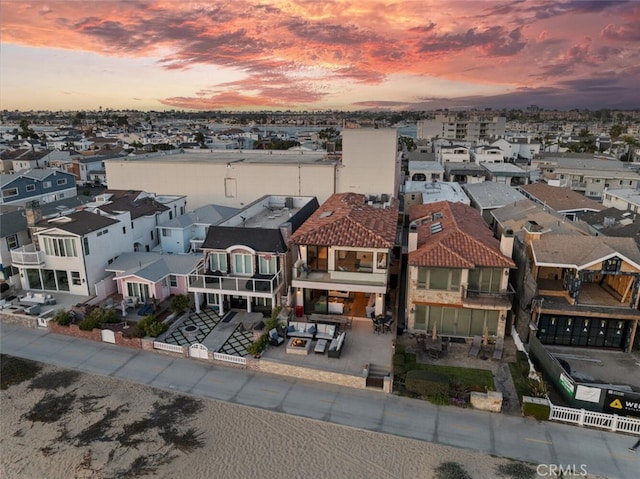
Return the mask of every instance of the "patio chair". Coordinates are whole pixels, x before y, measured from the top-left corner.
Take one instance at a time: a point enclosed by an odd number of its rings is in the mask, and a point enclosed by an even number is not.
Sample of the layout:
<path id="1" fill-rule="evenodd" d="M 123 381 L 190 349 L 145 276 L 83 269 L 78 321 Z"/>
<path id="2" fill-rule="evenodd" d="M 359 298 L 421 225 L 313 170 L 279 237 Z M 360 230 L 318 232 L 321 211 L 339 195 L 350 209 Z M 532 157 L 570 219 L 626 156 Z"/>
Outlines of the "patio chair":
<path id="1" fill-rule="evenodd" d="M 278 334 L 278 333 L 275 327 L 269 331 L 268 336 L 269 340 L 269 344 L 275 346 L 279 346 L 284 343 L 284 338 Z"/>
<path id="2" fill-rule="evenodd" d="M 383 331 L 384 333 L 389 332 L 391 332 L 391 325 L 392 325 L 394 321 L 392 317 L 390 316 L 386 317 L 385 318 L 383 324 Z"/>
<path id="3" fill-rule="evenodd" d="M 482 342 L 482 337 L 480 336 L 474 336 L 472 346 L 469 352 L 469 357 L 477 357 L 480 351 L 481 346 Z"/>

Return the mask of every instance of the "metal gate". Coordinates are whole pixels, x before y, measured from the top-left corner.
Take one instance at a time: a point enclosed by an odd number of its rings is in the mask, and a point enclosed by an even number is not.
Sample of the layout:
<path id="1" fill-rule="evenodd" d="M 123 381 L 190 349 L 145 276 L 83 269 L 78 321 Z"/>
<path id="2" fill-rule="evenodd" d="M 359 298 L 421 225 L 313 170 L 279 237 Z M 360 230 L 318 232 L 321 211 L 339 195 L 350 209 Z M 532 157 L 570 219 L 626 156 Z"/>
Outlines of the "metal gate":
<path id="1" fill-rule="evenodd" d="M 366 379 L 366 387 L 369 387 L 382 389 L 384 384 L 384 377 L 378 376 L 368 376 Z"/>
<path id="2" fill-rule="evenodd" d="M 207 347 L 199 343 L 194 343 L 189 348 L 189 355 L 191 358 L 202 359 L 209 359 L 208 351 Z"/>

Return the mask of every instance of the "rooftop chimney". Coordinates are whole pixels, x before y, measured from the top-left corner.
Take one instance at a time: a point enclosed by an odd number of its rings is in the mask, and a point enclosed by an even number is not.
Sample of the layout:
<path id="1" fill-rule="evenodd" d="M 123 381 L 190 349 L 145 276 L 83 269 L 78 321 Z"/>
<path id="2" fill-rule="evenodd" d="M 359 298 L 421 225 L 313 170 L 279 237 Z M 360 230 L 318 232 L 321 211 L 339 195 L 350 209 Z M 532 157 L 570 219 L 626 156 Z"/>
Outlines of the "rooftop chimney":
<path id="1" fill-rule="evenodd" d="M 28 226 L 31 227 L 35 226 L 37 223 L 41 221 L 43 217 L 41 208 L 39 206 L 39 202 L 34 200 L 26 204 L 25 210 L 25 214 Z"/>
<path id="2" fill-rule="evenodd" d="M 408 242 L 408 253 L 417 249 L 418 237 L 418 224 L 415 220 L 414 222 L 410 223 L 409 227 Z"/>
<path id="3" fill-rule="evenodd" d="M 512 257 L 514 241 L 514 231 L 510 228 L 508 228 L 503 231 L 500 241 L 500 250 L 502 254 L 510 258 Z"/>
<path id="4" fill-rule="evenodd" d="M 535 240 L 540 238 L 543 231 L 543 227 L 536 222 L 532 220 L 526 222 L 524 226 L 524 230 L 525 234 L 524 238 L 526 244 L 530 244 L 531 241 Z"/>

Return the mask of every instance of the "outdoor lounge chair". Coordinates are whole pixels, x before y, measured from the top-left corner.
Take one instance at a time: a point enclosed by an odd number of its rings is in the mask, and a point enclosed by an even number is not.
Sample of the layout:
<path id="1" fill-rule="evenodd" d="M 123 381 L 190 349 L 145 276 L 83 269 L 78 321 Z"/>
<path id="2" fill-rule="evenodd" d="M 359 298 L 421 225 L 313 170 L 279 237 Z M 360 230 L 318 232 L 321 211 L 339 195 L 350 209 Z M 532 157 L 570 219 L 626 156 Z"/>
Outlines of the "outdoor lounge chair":
<path id="1" fill-rule="evenodd" d="M 469 352 L 468 356 L 471 357 L 477 357 L 480 351 L 481 346 L 482 342 L 482 337 L 480 336 L 474 336 L 472 346 Z"/>
<path id="2" fill-rule="evenodd" d="M 492 358 L 496 360 L 500 360 L 502 359 L 504 344 L 504 339 L 502 338 L 497 338 L 496 341 L 494 348 L 493 354 Z"/>
<path id="3" fill-rule="evenodd" d="M 268 336 L 269 340 L 269 344 L 274 346 L 278 346 L 284 343 L 284 338 L 278 334 L 277 330 L 274 328 L 269 331 Z"/>

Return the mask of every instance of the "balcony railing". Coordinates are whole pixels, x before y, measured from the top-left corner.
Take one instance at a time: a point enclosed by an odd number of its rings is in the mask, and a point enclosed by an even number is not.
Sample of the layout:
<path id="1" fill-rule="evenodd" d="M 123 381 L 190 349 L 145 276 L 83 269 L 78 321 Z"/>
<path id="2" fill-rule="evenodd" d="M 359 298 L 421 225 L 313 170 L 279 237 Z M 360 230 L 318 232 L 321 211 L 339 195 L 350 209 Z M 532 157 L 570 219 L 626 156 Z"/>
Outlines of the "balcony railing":
<path id="1" fill-rule="evenodd" d="M 31 245 L 26 245 L 17 249 L 11 250 L 11 257 L 13 265 L 30 266 L 44 266 L 45 262 L 45 253 L 42 251 L 36 251 L 34 245 L 30 244 Z"/>
<path id="2" fill-rule="evenodd" d="M 207 272 L 201 272 L 189 275 L 189 291 L 228 294 L 237 294 L 256 293 L 260 296 L 274 295 L 283 282 L 283 276 L 282 271 L 279 271 L 272 275 L 234 276 L 226 274 Z"/>
<path id="3" fill-rule="evenodd" d="M 381 270 L 372 273 L 371 268 L 363 268 L 359 271 L 342 271 L 338 270 L 330 271 L 313 271 L 304 265 L 298 265 L 294 270 L 293 280 L 306 282 L 321 283 L 352 284 L 360 283 L 367 284 L 379 284 L 383 285 L 387 283 L 388 279 L 388 275 L 387 270 Z"/>
<path id="4" fill-rule="evenodd" d="M 463 303 L 473 304 L 479 306 L 492 307 L 490 306 L 502 308 L 511 306 L 512 298 L 515 293 L 515 291 L 510 284 L 507 289 L 498 291 L 484 291 L 476 289 L 471 289 L 463 286 L 462 291 Z"/>

